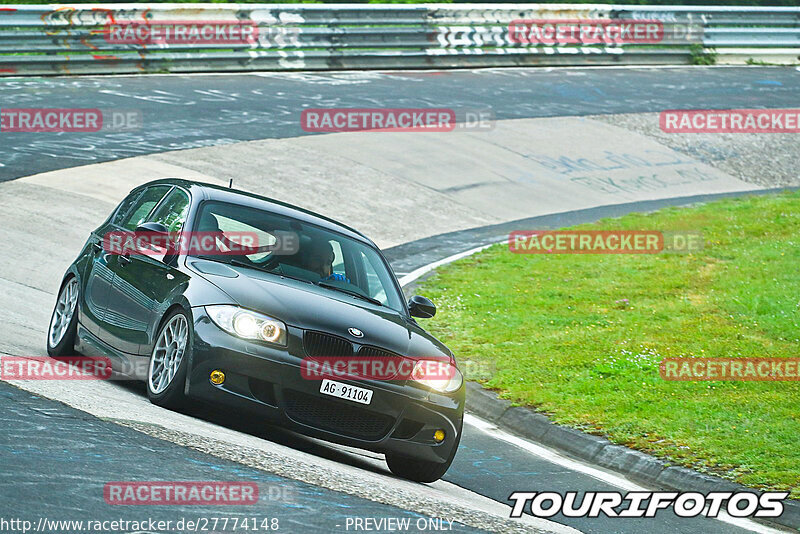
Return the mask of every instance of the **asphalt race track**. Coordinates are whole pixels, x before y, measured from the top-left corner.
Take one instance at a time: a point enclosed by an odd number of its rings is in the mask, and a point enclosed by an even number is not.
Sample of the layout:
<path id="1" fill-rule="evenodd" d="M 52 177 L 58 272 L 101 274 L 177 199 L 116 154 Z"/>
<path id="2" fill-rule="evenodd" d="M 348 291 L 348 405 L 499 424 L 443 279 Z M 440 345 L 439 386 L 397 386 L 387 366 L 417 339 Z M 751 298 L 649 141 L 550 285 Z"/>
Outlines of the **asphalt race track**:
<path id="1" fill-rule="evenodd" d="M 442 171 L 385 198 L 359 197 L 364 184 L 346 172 L 350 165 L 384 174 L 386 188 L 403 171 L 402 143 L 388 134 L 354 134 L 360 137 L 309 136 L 298 126 L 301 109 L 317 107 L 435 107 L 490 111 L 498 123 L 490 138 L 503 149 L 521 132 L 533 134 L 554 117 L 569 117 L 592 133 L 606 127 L 581 120 L 580 116 L 700 108 L 787 108 L 796 106 L 800 75 L 794 68 L 635 69 L 497 69 L 443 72 L 372 72 L 0 79 L 0 108 L 94 108 L 131 111 L 142 116 L 142 127 L 130 132 L 103 131 L 93 134 L 0 133 L 0 237 L 6 245 L 0 254 L 0 355 L 44 356 L 45 331 L 60 277 L 87 236 L 133 184 L 153 179 L 170 170 L 222 183 L 236 175 L 237 186 L 304 205 L 362 229 L 385 248 L 399 276 L 485 241 L 493 233 L 457 234 L 474 227 L 503 224 L 534 216 L 554 216 L 546 224 L 565 225 L 626 212 L 654 209 L 654 202 L 689 203 L 694 195 L 740 194 L 757 188 L 687 158 L 680 165 L 701 167 L 708 179 L 702 183 L 681 183 L 662 190 L 625 190 L 612 197 L 555 180 L 544 184 L 559 202 L 537 197 L 505 214 L 484 195 L 470 194 L 479 185 L 508 196 L 521 195 L 499 178 L 498 183 L 430 185 L 471 172 L 451 154 L 446 162 L 421 158 Z M 279 517 L 283 532 L 344 532 L 347 517 L 444 518 L 454 521 L 454 531 L 632 533 L 684 533 L 779 532 L 752 522 L 678 518 L 666 510 L 653 519 L 568 518 L 508 520 L 508 495 L 515 491 L 588 491 L 636 489 L 633 484 L 551 452 L 511 444 L 501 431 L 473 417 L 468 418 L 458 455 L 443 481 L 424 486 L 392 477 L 379 455 L 328 444 L 203 407 L 190 414 L 169 413 L 148 403 L 143 386 L 125 382 L 32 382 L 0 385 L 0 404 L 6 429 L 0 438 L 2 472 L 0 500 L 17 518 L 100 519 L 136 514 L 162 518 L 207 516 L 219 510 L 154 507 L 146 512 L 104 503 L 101 486 L 109 480 L 253 480 L 264 495 L 256 511 L 234 506 L 225 515 Z M 405 194 L 445 206 L 434 225 L 395 209 L 395 224 L 364 214 L 390 209 Z M 312 162 L 297 156 L 313 149 L 342 155 L 342 175 L 316 176 L 317 169 L 340 162 Z M 281 170 L 287 193 L 274 196 L 269 176 L 273 164 Z M 630 142 L 625 133 L 612 131 L 596 145 Z M 355 152 L 368 146 L 375 160 L 358 160 Z M 441 153 L 448 140 L 422 141 Z M 505 171 L 508 176 L 520 176 L 523 161 Z M 329 200 L 337 194 L 351 195 L 356 201 Z M 554 145 L 573 134 L 567 129 Z M 594 148 L 577 143 L 577 152 Z M 283 172 L 285 160 L 294 164 Z"/>
<path id="2" fill-rule="evenodd" d="M 26 503 L 13 506 L 13 514 L 18 517 L 42 516 L 51 520 L 80 518 L 69 509 L 86 511 L 93 520 L 117 520 L 122 513 L 105 503 L 102 495 L 93 490 L 108 481 L 118 480 L 123 469 L 126 477 L 142 480 L 152 478 L 154 470 L 163 476 L 184 480 L 208 480 L 211 471 L 213 480 L 243 480 L 256 482 L 269 503 L 268 512 L 260 511 L 259 516 L 270 519 L 279 518 L 280 529 L 320 533 L 330 532 L 331 525 L 344 526 L 353 509 L 363 516 L 389 516 L 417 521 L 421 514 L 318 487 L 216 458 L 147 436 L 129 428 L 98 420 L 85 413 L 57 403 L 48 402 L 6 384 L 0 384 L 0 399 L 5 423 L 3 449 L 4 458 L 15 460 L 6 472 L 6 479 L 2 486 L 3 501 L 9 513 L 12 509 L 10 503 Z M 164 506 L 149 507 L 147 515 L 155 521 L 176 520 L 183 517 L 189 520 L 220 515 L 220 510 L 211 506 Z M 250 507 L 239 505 L 225 510 L 225 516 L 245 518 L 254 516 Z M 458 531 L 477 532 L 472 528 L 459 526 Z"/>
<path id="3" fill-rule="evenodd" d="M 661 111 L 666 109 L 785 108 L 796 104 L 796 72 L 792 69 L 728 67 L 711 69 L 687 68 L 657 69 L 495 69 L 434 72 L 271 73 L 239 75 L 192 75 L 8 79 L 0 79 L 0 102 L 4 108 L 48 107 L 91 108 L 142 113 L 142 127 L 131 131 L 102 131 L 95 134 L 58 134 L 4 133 L 0 151 L 0 181 L 66 167 L 82 165 L 145 154 L 258 139 L 304 136 L 298 118 L 303 108 L 356 107 L 394 107 L 403 108 L 436 107 L 489 112 L 497 119 L 570 116 Z"/>

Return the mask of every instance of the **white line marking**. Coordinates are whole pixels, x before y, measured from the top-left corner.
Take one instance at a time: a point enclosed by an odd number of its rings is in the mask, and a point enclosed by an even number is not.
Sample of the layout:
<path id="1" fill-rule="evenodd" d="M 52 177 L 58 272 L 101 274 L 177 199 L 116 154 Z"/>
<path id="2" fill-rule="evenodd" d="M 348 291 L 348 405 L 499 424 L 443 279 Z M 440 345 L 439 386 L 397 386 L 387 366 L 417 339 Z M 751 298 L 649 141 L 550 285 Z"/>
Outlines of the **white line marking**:
<path id="1" fill-rule="evenodd" d="M 488 248 L 492 244 L 489 244 L 447 257 L 443 259 L 424 266 L 417 269 L 399 279 L 400 285 L 404 287 L 434 269 L 445 264 L 461 259 Z"/>
<path id="2" fill-rule="evenodd" d="M 652 490 L 636 484 L 617 474 L 590 466 L 580 461 L 569 458 L 554 450 L 508 433 L 491 423 L 471 414 L 465 414 L 464 422 L 495 438 L 514 445 L 549 462 L 586 475 L 629 492 L 634 491 L 652 491 Z M 762 525 L 752 520 L 732 517 L 721 511 L 716 519 L 740 528 L 761 534 L 782 534 L 791 530 L 780 530 Z"/>

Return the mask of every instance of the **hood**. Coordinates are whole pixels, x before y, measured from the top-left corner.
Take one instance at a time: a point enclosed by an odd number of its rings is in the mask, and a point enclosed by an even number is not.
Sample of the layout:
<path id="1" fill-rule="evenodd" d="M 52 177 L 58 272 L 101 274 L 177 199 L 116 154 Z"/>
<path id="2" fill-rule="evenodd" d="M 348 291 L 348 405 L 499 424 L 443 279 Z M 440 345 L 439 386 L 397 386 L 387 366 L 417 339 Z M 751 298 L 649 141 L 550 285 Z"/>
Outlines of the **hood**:
<path id="1" fill-rule="evenodd" d="M 234 303 L 281 320 L 290 326 L 308 330 L 316 330 L 345 338 L 357 344 L 373 345 L 411 358 L 432 357 L 451 357 L 450 351 L 441 343 L 401 313 L 390 308 L 373 304 L 346 294 L 307 283 L 249 269 L 201 260 L 191 260 L 190 265 L 205 278 L 228 294 Z M 348 333 L 349 328 L 356 328 L 364 333 L 362 338 L 356 338 Z"/>

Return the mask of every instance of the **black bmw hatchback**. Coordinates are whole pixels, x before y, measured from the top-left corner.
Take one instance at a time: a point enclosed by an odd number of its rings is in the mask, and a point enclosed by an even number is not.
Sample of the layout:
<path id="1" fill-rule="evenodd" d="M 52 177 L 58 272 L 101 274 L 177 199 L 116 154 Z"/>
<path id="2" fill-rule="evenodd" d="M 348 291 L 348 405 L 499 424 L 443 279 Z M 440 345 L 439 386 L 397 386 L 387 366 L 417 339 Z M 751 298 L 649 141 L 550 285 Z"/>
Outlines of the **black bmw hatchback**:
<path id="1" fill-rule="evenodd" d="M 50 356 L 84 355 L 108 358 L 118 374 L 146 381 L 151 402 L 175 410 L 205 400 L 269 419 L 314 437 L 384 453 L 391 472 L 412 480 L 428 482 L 442 478 L 454 458 L 462 432 L 465 386 L 451 351 L 417 324 L 414 317 L 428 318 L 436 312 L 432 303 L 420 296 L 406 301 L 392 270 L 375 244 L 359 232 L 320 215 L 284 203 L 240 191 L 177 179 L 156 180 L 134 189 L 91 236 L 64 276 L 48 331 L 47 346 Z"/>

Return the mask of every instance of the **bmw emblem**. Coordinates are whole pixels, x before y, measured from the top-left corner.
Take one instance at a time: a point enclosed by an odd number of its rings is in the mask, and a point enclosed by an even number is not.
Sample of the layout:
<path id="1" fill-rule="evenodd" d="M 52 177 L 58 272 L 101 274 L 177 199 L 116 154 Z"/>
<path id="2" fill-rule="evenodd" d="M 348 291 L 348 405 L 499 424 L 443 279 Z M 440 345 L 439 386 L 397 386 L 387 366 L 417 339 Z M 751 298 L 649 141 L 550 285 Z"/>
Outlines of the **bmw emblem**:
<path id="1" fill-rule="evenodd" d="M 348 329 L 349 334 L 357 338 L 362 338 L 364 335 L 362 331 L 356 328 L 352 327 Z"/>

